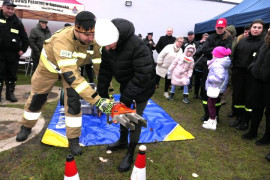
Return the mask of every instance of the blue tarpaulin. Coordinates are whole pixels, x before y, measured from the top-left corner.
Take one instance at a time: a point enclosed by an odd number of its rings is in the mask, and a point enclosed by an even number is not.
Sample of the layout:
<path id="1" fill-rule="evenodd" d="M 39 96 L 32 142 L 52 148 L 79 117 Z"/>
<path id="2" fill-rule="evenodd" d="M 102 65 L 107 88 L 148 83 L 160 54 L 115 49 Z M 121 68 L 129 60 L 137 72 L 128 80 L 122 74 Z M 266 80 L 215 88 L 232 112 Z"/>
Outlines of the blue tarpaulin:
<path id="1" fill-rule="evenodd" d="M 244 0 L 243 2 L 237 5 L 231 9 L 207 21 L 195 24 L 195 32 L 196 34 L 213 31 L 215 30 L 215 26 L 217 19 L 222 18 L 226 18 L 228 22 L 228 25 L 233 25 L 236 27 L 243 27 L 249 24 L 254 20 L 257 19 L 261 19 L 266 23 L 270 23 L 270 0 Z"/>
<path id="2" fill-rule="evenodd" d="M 190 133 L 186 131 L 177 123 L 158 105 L 150 99 L 145 109 L 143 116 L 147 121 L 147 128 L 142 128 L 141 136 L 139 142 L 140 143 L 147 143 L 163 141 L 169 141 L 191 139 L 195 139 Z M 83 114 L 82 123 L 82 127 L 80 140 L 80 144 L 84 146 L 99 145 L 107 144 L 115 142 L 119 139 L 119 124 L 114 124 L 108 125 L 106 119 L 106 115 L 102 113 L 101 117 L 96 116 L 98 115 Z M 68 142 L 66 136 L 65 122 L 61 117 L 60 108 L 61 110 L 60 103 L 58 104 L 47 129 L 42 139 L 42 143 L 46 144 L 63 147 L 68 147 Z M 115 95 L 115 101 L 119 100 L 119 95 Z"/>

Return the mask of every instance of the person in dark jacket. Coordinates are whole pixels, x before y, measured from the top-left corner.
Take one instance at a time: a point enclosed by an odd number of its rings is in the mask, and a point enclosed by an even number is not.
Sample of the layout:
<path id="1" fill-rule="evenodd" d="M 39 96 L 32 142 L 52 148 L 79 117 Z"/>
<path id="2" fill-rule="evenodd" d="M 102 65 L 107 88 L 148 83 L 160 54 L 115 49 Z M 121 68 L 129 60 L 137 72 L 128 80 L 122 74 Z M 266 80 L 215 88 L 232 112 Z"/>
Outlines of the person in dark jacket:
<path id="1" fill-rule="evenodd" d="M 172 37 L 173 32 L 173 28 L 172 27 L 168 27 L 166 31 L 166 35 L 165 36 L 161 36 L 156 45 L 156 49 L 157 53 L 160 53 L 163 49 L 163 48 L 169 44 L 173 44 L 175 41 L 176 39 L 173 35 Z"/>
<path id="2" fill-rule="evenodd" d="M 185 48 L 189 45 L 192 45 L 196 47 L 197 50 L 199 43 L 200 42 L 195 41 L 195 35 L 193 31 L 189 31 L 186 38 L 185 36 L 184 38 L 184 42 L 181 48 L 182 48 L 182 49 L 184 53 Z"/>
<path id="3" fill-rule="evenodd" d="M 135 100 L 137 113 L 142 116 L 144 110 L 150 97 L 154 94 L 155 88 L 155 77 L 154 60 L 151 53 L 146 45 L 138 36 L 134 34 L 135 30 L 134 25 L 128 20 L 118 18 L 111 21 L 104 19 L 97 20 L 95 35 L 96 42 L 101 46 L 103 46 L 102 53 L 102 59 L 99 72 L 97 88 L 98 92 L 101 97 L 109 97 L 108 92 L 108 88 L 113 76 L 120 85 L 120 101 L 129 107 Z M 135 149 L 140 137 L 141 131 L 141 123 L 135 125 L 135 130 L 130 130 L 129 146 L 128 143 L 128 138 L 129 130 L 120 124 L 120 138 L 117 142 L 108 145 L 107 149 L 112 151 L 124 148 L 128 146 L 128 151 L 118 167 L 119 172 L 129 171 L 132 163 Z"/>
<path id="4" fill-rule="evenodd" d="M 143 40 L 148 47 L 151 51 L 151 52 L 156 49 L 156 47 L 155 43 L 152 38 L 153 38 L 153 33 L 151 32 L 152 33 L 148 33 L 148 36 L 147 34 L 146 38 L 143 39 Z"/>
<path id="5" fill-rule="evenodd" d="M 172 36 L 173 32 L 173 28 L 172 27 L 168 27 L 166 31 L 166 35 L 165 36 L 161 36 L 158 41 L 156 45 L 156 50 L 158 54 L 168 45 L 170 44 L 174 44 L 176 40 L 176 37 Z M 156 88 L 158 88 L 159 87 L 159 83 L 160 79 L 158 75 L 156 75 Z"/>
<path id="6" fill-rule="evenodd" d="M 31 50 L 32 48 L 31 57 L 33 61 L 33 74 L 39 62 L 40 54 L 43 47 L 43 44 L 45 40 L 50 38 L 51 37 L 51 33 L 47 25 L 48 23 L 48 21 L 46 19 L 43 18 L 39 19 L 39 23 L 33 28 L 31 29 L 29 38 L 30 44 Z"/>
<path id="7" fill-rule="evenodd" d="M 250 35 L 240 40 L 235 49 L 232 62 L 232 74 L 233 96 L 233 101 L 236 112 L 236 119 L 232 122 L 230 124 L 231 127 L 238 127 L 237 130 L 244 130 L 248 129 L 249 122 L 251 115 L 252 110 L 251 105 L 251 97 L 250 90 L 252 86 L 252 77 L 250 72 L 248 68 L 260 48 L 264 42 L 264 38 L 265 34 L 263 32 L 263 28 L 264 24 L 262 20 L 258 19 L 259 20 L 254 20 L 251 24 Z"/>
<path id="8" fill-rule="evenodd" d="M 256 145 L 266 145 L 270 144 L 270 87 L 270 27 L 267 34 L 265 38 L 265 43 L 258 52 L 258 53 L 250 67 L 251 71 L 252 79 L 249 79 L 249 83 L 252 80 L 251 92 L 249 98 L 251 98 L 252 111 L 251 122 L 251 126 L 249 132 L 243 135 L 243 139 L 251 140 L 257 137 L 259 125 L 265 112 L 266 121 L 265 126 L 265 130 L 264 134 L 262 138 L 256 141 Z M 251 32 L 254 30 L 251 26 Z"/>
<path id="9" fill-rule="evenodd" d="M 199 98 L 202 99 L 202 95 L 201 84 L 203 72 L 203 68 L 201 60 L 202 55 L 203 56 L 201 52 L 202 50 L 203 45 L 208 37 L 209 35 L 208 33 L 204 33 L 202 36 L 202 38 L 199 42 L 198 40 L 198 47 L 194 56 L 195 65 L 193 73 L 194 75 L 195 86 L 194 91 L 194 98 L 197 99 Z"/>
<path id="10" fill-rule="evenodd" d="M 208 60 L 212 59 L 212 52 L 214 48 L 218 46 L 222 46 L 226 48 L 231 48 L 232 40 L 233 40 L 229 33 L 225 31 L 225 29 L 227 25 L 227 21 L 225 18 L 221 18 L 217 20 L 215 28 L 216 29 L 216 33 L 211 34 L 206 40 L 202 48 L 201 54 L 202 53 L 203 54 L 202 58 L 200 62 L 203 68 L 203 73 L 201 85 L 202 87 L 202 91 L 203 99 L 202 97 L 203 102 L 204 114 L 201 120 L 206 121 L 208 120 L 209 116 L 207 102 L 208 99 L 205 88 L 205 82 L 207 78 L 208 74 L 208 70 L 207 61 Z M 220 107 L 221 109 L 220 97 L 218 97 L 216 105 L 216 110 L 217 120 L 219 120 L 218 118 Z"/>
<path id="11" fill-rule="evenodd" d="M 4 80 L 6 84 L 6 100 L 13 102 L 17 102 L 17 99 L 14 94 L 16 81 L 17 81 L 17 73 L 20 55 L 21 57 L 26 51 L 29 45 L 29 41 L 24 26 L 20 20 L 14 12 L 16 6 L 12 1 L 8 0 L 4 0 L 2 7 L 0 11 L 0 65 L 0 102 L 1 100 L 1 94 L 3 87 Z"/>

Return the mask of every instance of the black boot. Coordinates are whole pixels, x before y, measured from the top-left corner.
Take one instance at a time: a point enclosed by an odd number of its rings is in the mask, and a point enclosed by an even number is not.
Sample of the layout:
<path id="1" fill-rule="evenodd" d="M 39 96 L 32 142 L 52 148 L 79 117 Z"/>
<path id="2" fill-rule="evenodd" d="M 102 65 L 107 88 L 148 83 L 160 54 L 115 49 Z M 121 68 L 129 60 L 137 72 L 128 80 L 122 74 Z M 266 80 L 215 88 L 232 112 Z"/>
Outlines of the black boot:
<path id="1" fill-rule="evenodd" d="M 122 160 L 119 166 L 118 167 L 118 171 L 120 172 L 124 172 L 129 171 L 134 160 L 133 160 L 135 148 L 136 148 L 136 144 L 130 144 L 128 148 L 128 150 L 125 156 Z"/>
<path id="2" fill-rule="evenodd" d="M 269 145 L 270 143 L 270 124 L 269 117 L 266 116 L 266 120 L 265 131 L 263 138 L 262 138 L 255 142 L 257 143 L 254 144 L 261 146 L 265 145 Z"/>
<path id="3" fill-rule="evenodd" d="M 18 101 L 14 94 L 15 88 L 15 82 L 9 81 L 10 82 L 6 82 L 6 100 L 9 100 L 11 102 L 16 102 Z"/>
<path id="4" fill-rule="evenodd" d="M 80 145 L 79 144 L 79 137 L 72 139 L 68 139 L 69 144 L 69 148 L 72 154 L 76 156 L 79 155 L 83 154 L 82 153 L 82 149 Z"/>
<path id="5" fill-rule="evenodd" d="M 242 139 L 251 140 L 257 137 L 259 125 L 262 118 L 263 113 L 258 110 L 254 109 L 252 113 L 250 128 L 250 129 L 247 134 L 242 135 Z"/>
<path id="6" fill-rule="evenodd" d="M 270 135 L 268 134 L 264 134 L 264 136 L 260 139 L 255 142 L 256 145 L 260 146 L 269 145 L 270 143 Z"/>
<path id="7" fill-rule="evenodd" d="M 124 127 L 120 127 L 120 138 L 117 142 L 110 144 L 107 146 L 107 150 L 116 151 L 119 149 L 126 149 L 128 146 L 128 130 Z M 120 126 L 122 126 L 121 124 Z M 124 128 L 126 129 L 123 129 Z"/>
<path id="8" fill-rule="evenodd" d="M 21 129 L 19 133 L 17 134 L 16 141 L 21 142 L 26 140 L 28 136 L 31 132 L 31 129 L 33 128 L 24 127 L 26 126 L 21 126 Z"/>
<path id="9" fill-rule="evenodd" d="M 0 103 L 2 99 L 1 95 L 3 87 L 3 81 L 0 81 Z"/>
<path id="10" fill-rule="evenodd" d="M 242 121 L 236 128 L 238 130 L 243 131 L 247 130 L 249 126 L 249 122 L 251 117 L 251 112 L 245 112 L 244 120 L 243 118 Z"/>
<path id="11" fill-rule="evenodd" d="M 188 94 L 183 94 L 183 101 L 185 104 L 189 104 Z"/>
<path id="12" fill-rule="evenodd" d="M 204 114 L 201 118 L 202 121 L 207 121 L 209 119 L 209 115 L 207 103 L 206 105 L 204 104 L 203 103 L 204 113 Z"/>
<path id="13" fill-rule="evenodd" d="M 170 100 L 173 100 L 174 96 L 175 93 L 170 93 L 169 97 L 166 99 Z"/>
<path id="14" fill-rule="evenodd" d="M 244 119 L 243 116 L 243 110 L 242 109 L 238 109 L 236 113 L 236 119 L 228 125 L 231 127 L 235 127 L 239 125 L 243 120 Z"/>
<path id="15" fill-rule="evenodd" d="M 248 129 L 249 125 L 249 119 L 244 119 L 236 128 L 237 130 L 244 131 Z"/>

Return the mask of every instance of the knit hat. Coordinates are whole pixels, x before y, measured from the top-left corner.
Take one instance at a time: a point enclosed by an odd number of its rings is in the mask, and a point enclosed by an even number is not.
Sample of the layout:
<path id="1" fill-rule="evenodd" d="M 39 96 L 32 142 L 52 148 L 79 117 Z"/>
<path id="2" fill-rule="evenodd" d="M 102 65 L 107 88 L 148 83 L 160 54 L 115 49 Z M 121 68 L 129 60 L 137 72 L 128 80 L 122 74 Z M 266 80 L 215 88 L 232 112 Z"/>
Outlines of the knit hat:
<path id="1" fill-rule="evenodd" d="M 225 18 L 221 18 L 217 20 L 215 28 L 216 27 L 217 28 L 218 27 L 222 27 L 223 28 L 227 26 L 227 20 Z"/>
<path id="2" fill-rule="evenodd" d="M 222 58 L 231 54 L 231 50 L 229 48 L 221 47 L 223 46 L 219 46 L 215 48 L 214 48 L 212 52 L 213 55 L 218 58 Z"/>
<path id="3" fill-rule="evenodd" d="M 106 19 L 98 19 L 95 28 L 95 39 L 99 46 L 106 46 L 114 43 L 118 41 L 119 37 L 119 32 L 117 28 L 110 20 Z"/>
<path id="4" fill-rule="evenodd" d="M 236 26 L 231 25 L 229 26 L 228 27 L 227 25 L 226 30 L 230 32 L 228 33 L 230 33 L 232 37 L 236 37 L 237 33 L 235 27 Z"/>
<path id="5" fill-rule="evenodd" d="M 76 15 L 75 20 L 75 30 L 79 32 L 89 32 L 94 33 L 94 28 L 96 21 L 95 15 L 92 13 L 88 11 L 82 11 Z"/>

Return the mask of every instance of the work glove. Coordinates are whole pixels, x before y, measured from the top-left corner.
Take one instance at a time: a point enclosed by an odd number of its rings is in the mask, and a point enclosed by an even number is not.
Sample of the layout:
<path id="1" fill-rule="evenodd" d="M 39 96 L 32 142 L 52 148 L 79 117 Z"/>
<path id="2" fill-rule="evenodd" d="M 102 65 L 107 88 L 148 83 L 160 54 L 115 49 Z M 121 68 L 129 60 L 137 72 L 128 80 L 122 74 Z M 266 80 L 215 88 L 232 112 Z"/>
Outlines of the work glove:
<path id="1" fill-rule="evenodd" d="M 96 105 L 101 111 L 102 112 L 106 114 L 111 114 L 111 110 L 114 105 L 113 101 L 109 99 L 105 98 L 100 98 L 96 104 Z"/>

